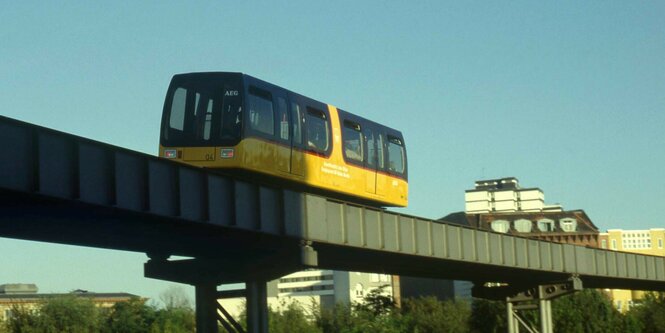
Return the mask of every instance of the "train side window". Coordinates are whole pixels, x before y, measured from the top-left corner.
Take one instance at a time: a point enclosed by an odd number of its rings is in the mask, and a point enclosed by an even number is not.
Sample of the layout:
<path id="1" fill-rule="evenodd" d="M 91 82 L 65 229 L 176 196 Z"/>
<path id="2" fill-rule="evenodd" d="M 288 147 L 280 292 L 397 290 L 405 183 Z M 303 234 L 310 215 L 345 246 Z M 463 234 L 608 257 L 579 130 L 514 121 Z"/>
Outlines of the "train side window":
<path id="1" fill-rule="evenodd" d="M 203 123 L 203 139 L 207 141 L 210 140 L 211 136 L 212 119 L 213 115 L 213 102 L 212 98 L 207 100 L 206 110 L 204 115 L 202 119 Z"/>
<path id="2" fill-rule="evenodd" d="M 365 132 L 367 143 L 367 166 L 380 170 L 384 169 L 385 160 L 384 153 L 384 142 L 383 135 L 371 130 L 366 130 Z"/>
<path id="3" fill-rule="evenodd" d="M 274 112 L 272 98 L 271 94 L 267 91 L 259 89 L 255 87 L 250 87 L 249 92 L 249 114 L 250 128 L 259 132 L 274 136 Z"/>
<path id="4" fill-rule="evenodd" d="M 369 130 L 365 130 L 365 137 L 367 145 L 367 166 L 373 168 L 376 166 L 376 154 L 377 154 L 373 131 Z"/>
<path id="5" fill-rule="evenodd" d="M 385 164 L 384 143 L 384 136 L 381 134 L 378 135 L 377 146 L 378 167 L 380 170 L 385 168 Z"/>
<path id="6" fill-rule="evenodd" d="M 362 163 L 364 154 L 363 153 L 363 144 L 361 128 L 359 124 L 346 120 L 345 119 L 342 134 L 343 144 L 343 148 L 344 156 L 348 159 Z"/>
<path id="7" fill-rule="evenodd" d="M 219 138 L 228 140 L 240 138 L 240 134 L 242 126 L 242 102 L 240 96 L 225 96 L 223 100 L 223 106 L 221 116 L 219 120 L 221 122 L 218 127 L 219 129 Z M 225 91 L 229 91 L 233 89 L 225 86 Z M 213 131 L 215 128 L 213 125 Z"/>
<path id="8" fill-rule="evenodd" d="M 171 106 L 171 110 L 169 120 L 169 128 L 177 130 L 184 131 L 184 125 L 186 109 L 187 90 L 183 88 L 177 88 L 174 93 Z"/>
<path id="9" fill-rule="evenodd" d="M 392 136 L 388 136 L 388 170 L 399 174 L 403 174 L 405 170 L 405 160 L 404 147 L 401 139 Z"/>
<path id="10" fill-rule="evenodd" d="M 327 152 L 330 144 L 330 135 L 328 121 L 326 114 L 323 111 L 309 107 L 307 109 L 305 124 L 307 137 L 307 144 L 309 149 L 315 152 L 321 153 L 323 154 Z"/>
<path id="11" fill-rule="evenodd" d="M 202 141 L 210 141 L 211 137 L 213 113 L 215 101 L 206 94 L 202 92 L 198 92 L 192 89 L 181 88 L 176 89 L 173 96 L 169 121 L 170 132 L 168 130 L 165 137 L 169 139 L 169 132 L 191 140 Z"/>
<path id="12" fill-rule="evenodd" d="M 302 144 L 302 129 L 301 131 L 302 125 L 302 112 L 300 106 L 295 102 L 291 104 L 291 114 L 293 121 L 293 138 L 294 144 Z"/>
<path id="13" fill-rule="evenodd" d="M 278 128 L 279 137 L 281 140 L 288 141 L 289 139 L 289 120 L 286 100 L 282 97 L 277 97 L 277 114 L 278 124 L 277 122 Z"/>

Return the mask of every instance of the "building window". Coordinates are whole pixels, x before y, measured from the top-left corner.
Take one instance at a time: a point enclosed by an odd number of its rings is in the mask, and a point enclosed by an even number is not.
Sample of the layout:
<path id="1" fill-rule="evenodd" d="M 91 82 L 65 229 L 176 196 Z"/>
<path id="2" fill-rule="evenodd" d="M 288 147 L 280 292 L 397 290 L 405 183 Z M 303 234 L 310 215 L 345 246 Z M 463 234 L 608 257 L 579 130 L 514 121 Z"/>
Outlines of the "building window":
<path id="1" fill-rule="evenodd" d="M 390 282 L 390 275 L 384 274 L 380 274 L 379 278 L 380 280 L 380 282 Z"/>
<path id="2" fill-rule="evenodd" d="M 537 225 L 539 230 L 542 232 L 553 232 L 555 229 L 554 225 L 554 221 L 550 219 L 542 219 L 537 221 Z"/>
<path id="3" fill-rule="evenodd" d="M 651 242 L 651 238 L 649 233 L 627 233 L 622 235 L 622 245 L 624 249 L 650 249 L 652 245 Z"/>
<path id="4" fill-rule="evenodd" d="M 379 282 L 379 274 L 374 273 L 370 273 L 370 282 L 376 283 Z"/>
<path id="5" fill-rule="evenodd" d="M 491 222 L 491 229 L 496 232 L 503 233 L 507 233 L 509 229 L 509 222 L 504 220 L 496 220 Z"/>
<path id="6" fill-rule="evenodd" d="M 606 249 L 607 247 L 607 241 L 606 239 L 602 239 L 601 242 L 601 248 Z"/>
<path id="7" fill-rule="evenodd" d="M 334 289 L 333 285 L 312 285 L 314 286 L 303 287 L 283 288 L 279 288 L 278 291 L 280 293 L 301 293 L 305 292 L 308 293 L 320 291 L 330 290 L 334 290 Z"/>
<path id="8" fill-rule="evenodd" d="M 663 248 L 663 239 L 658 239 L 658 248 L 661 249 Z"/>
<path id="9" fill-rule="evenodd" d="M 529 220 L 523 219 L 519 219 L 514 222 L 514 227 L 517 232 L 526 233 L 527 233 L 531 232 L 532 228 L 532 222 Z"/>
<path id="10" fill-rule="evenodd" d="M 572 232 L 576 231 L 577 224 L 577 220 L 573 218 L 564 218 L 559 221 L 560 227 L 564 232 Z"/>
<path id="11" fill-rule="evenodd" d="M 364 289 L 362 284 L 358 283 L 355 286 L 355 296 L 359 298 L 362 298 L 364 295 Z"/>
<path id="12" fill-rule="evenodd" d="M 613 239 L 611 240 L 612 250 L 617 250 L 617 244 L 616 239 Z"/>

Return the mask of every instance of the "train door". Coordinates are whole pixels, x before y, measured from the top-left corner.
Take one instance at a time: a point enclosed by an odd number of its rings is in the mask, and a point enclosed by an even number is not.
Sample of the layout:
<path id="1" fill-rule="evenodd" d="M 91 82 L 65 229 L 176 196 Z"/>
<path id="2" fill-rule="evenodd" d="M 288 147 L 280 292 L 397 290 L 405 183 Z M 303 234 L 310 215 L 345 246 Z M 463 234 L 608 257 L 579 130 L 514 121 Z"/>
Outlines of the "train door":
<path id="1" fill-rule="evenodd" d="M 365 165 L 366 169 L 366 192 L 376 194 L 377 168 L 378 164 L 377 145 L 377 139 L 375 135 L 375 132 L 372 128 L 366 127 L 363 129 L 367 150 L 367 156 Z"/>
<path id="2" fill-rule="evenodd" d="M 367 128 L 364 132 L 365 134 L 367 150 L 366 168 L 368 171 L 366 177 L 366 191 L 381 196 L 385 195 L 387 186 L 388 179 L 384 171 L 385 169 L 385 155 L 384 150 L 385 142 L 385 137 L 383 133 L 375 128 Z"/>
<path id="3" fill-rule="evenodd" d="M 377 194 L 380 196 L 385 196 L 387 189 L 389 180 L 387 175 L 385 171 L 385 142 L 386 138 L 384 133 L 380 132 L 377 136 L 377 173 L 376 180 L 377 178 L 376 186 Z"/>
<path id="4" fill-rule="evenodd" d="M 288 101 L 285 95 L 278 94 L 274 96 L 276 112 L 275 131 L 275 135 L 277 142 L 274 158 L 274 163 L 277 171 L 281 173 L 291 173 L 291 155 L 292 145 L 290 135 L 290 116 L 288 110 Z"/>
<path id="5" fill-rule="evenodd" d="M 299 151 L 298 147 L 302 145 L 302 132 L 303 116 L 300 104 L 294 101 L 289 106 L 289 100 L 285 94 L 275 94 L 275 101 L 276 116 L 275 129 L 275 136 L 279 144 L 275 153 L 275 166 L 278 172 L 291 175 L 302 176 L 304 168 L 303 154 Z"/>
<path id="6" fill-rule="evenodd" d="M 252 140 L 247 140 L 244 146 L 243 161 L 244 166 L 250 169 L 268 172 L 273 174 L 279 172 L 279 165 L 277 156 L 278 152 L 277 144 L 279 136 L 276 132 L 277 124 L 277 104 L 275 92 L 255 84 L 250 83 L 248 87 L 247 100 L 247 112 L 246 116 L 248 125 L 246 129 L 247 136 L 256 139 Z"/>
<path id="7" fill-rule="evenodd" d="M 291 126 L 290 130 L 291 136 L 291 174 L 298 176 L 304 176 L 305 162 L 303 137 L 304 119 L 304 110 L 302 104 L 295 99 L 290 99 L 290 112 Z"/>

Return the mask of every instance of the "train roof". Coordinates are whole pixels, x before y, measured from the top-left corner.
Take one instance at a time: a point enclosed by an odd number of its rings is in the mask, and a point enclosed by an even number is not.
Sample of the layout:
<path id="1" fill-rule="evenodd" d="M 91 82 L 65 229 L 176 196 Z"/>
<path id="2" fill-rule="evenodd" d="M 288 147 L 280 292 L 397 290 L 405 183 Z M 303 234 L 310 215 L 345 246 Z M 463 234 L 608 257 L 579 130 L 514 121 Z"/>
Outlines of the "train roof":
<path id="1" fill-rule="evenodd" d="M 379 123 L 342 109 L 332 104 L 321 101 L 298 93 L 283 87 L 241 72 L 224 72 L 220 71 L 218 72 L 194 72 L 177 74 L 173 77 L 200 76 L 214 77 L 233 76 L 237 76 L 243 79 L 244 82 L 257 84 L 265 87 L 266 86 L 273 89 L 280 89 L 296 96 L 314 101 L 323 104 L 332 105 L 348 118 L 355 118 L 356 120 L 360 120 L 366 123 L 369 123 L 375 126 L 381 126 L 391 131 L 394 135 L 398 135 L 403 141 L 403 137 L 401 131 Z"/>

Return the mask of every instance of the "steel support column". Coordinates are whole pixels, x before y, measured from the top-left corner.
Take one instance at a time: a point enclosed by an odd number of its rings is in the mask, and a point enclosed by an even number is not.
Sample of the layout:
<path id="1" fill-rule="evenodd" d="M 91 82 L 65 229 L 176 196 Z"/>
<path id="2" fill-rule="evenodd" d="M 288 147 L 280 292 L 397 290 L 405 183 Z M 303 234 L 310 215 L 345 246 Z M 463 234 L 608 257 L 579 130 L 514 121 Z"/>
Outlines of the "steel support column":
<path id="1" fill-rule="evenodd" d="M 217 316 L 217 300 L 216 298 L 217 294 L 216 285 L 208 283 L 209 284 L 200 284 L 195 286 L 196 304 L 196 332 L 213 333 L 218 333 Z"/>
<path id="2" fill-rule="evenodd" d="M 541 284 L 534 288 L 529 288 L 506 298 L 508 331 L 510 333 L 514 333 L 518 331 L 521 323 L 526 330 L 530 332 L 535 332 L 536 328 L 531 326 L 526 322 L 522 321 L 518 313 L 521 310 L 533 310 L 538 309 L 540 316 L 540 333 L 553 333 L 552 307 L 551 304 L 552 299 L 568 294 L 570 294 L 583 289 L 582 282 L 579 277 L 574 275 L 570 277 L 567 281 L 557 282 L 546 284 Z M 486 289 L 484 290 L 478 288 L 477 293 L 485 292 L 488 296 L 494 294 Z M 510 292 L 511 289 L 505 287 L 505 292 Z M 498 294 L 502 290 L 498 290 L 493 293 Z M 516 324 L 515 320 L 519 320 Z"/>
<path id="3" fill-rule="evenodd" d="M 514 316 L 513 306 L 512 302 L 508 301 L 506 303 L 507 317 L 508 333 L 517 333 L 516 328 Z"/>
<path id="4" fill-rule="evenodd" d="M 551 301 L 547 299 L 540 299 L 539 302 L 540 317 L 540 321 L 541 333 L 553 333 L 552 320 L 552 315 L 550 309 Z"/>
<path id="5" fill-rule="evenodd" d="M 246 300 L 247 308 L 247 333 L 268 333 L 268 316 L 267 293 L 266 281 L 251 281 L 246 283 L 247 296 Z"/>

